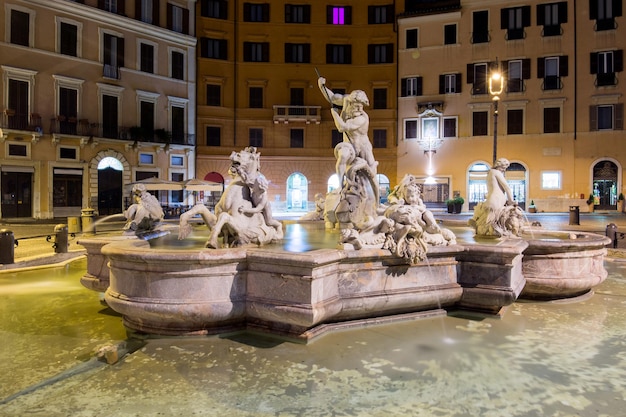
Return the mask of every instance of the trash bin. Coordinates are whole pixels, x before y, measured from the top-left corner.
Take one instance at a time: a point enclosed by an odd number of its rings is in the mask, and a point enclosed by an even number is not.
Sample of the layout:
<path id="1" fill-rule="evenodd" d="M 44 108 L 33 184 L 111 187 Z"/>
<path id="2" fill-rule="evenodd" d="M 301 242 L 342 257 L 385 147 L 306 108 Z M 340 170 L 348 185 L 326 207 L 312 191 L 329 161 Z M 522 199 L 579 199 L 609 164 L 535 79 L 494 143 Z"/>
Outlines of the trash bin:
<path id="1" fill-rule="evenodd" d="M 68 217 L 67 220 L 68 229 L 68 233 L 72 234 L 79 233 L 80 231 L 80 226 L 79 217 Z"/>
<path id="2" fill-rule="evenodd" d="M 0 264 L 14 264 L 14 251 L 15 241 L 14 236 L 12 231 L 3 228 L 0 232 Z"/>
<path id="3" fill-rule="evenodd" d="M 606 236 L 610 238 L 612 247 L 615 248 L 617 247 L 617 225 L 613 223 L 611 223 L 607 225 L 606 230 Z"/>
<path id="4" fill-rule="evenodd" d="M 580 223 L 580 215 L 579 206 L 570 206 L 569 209 L 569 225 L 579 225 Z"/>

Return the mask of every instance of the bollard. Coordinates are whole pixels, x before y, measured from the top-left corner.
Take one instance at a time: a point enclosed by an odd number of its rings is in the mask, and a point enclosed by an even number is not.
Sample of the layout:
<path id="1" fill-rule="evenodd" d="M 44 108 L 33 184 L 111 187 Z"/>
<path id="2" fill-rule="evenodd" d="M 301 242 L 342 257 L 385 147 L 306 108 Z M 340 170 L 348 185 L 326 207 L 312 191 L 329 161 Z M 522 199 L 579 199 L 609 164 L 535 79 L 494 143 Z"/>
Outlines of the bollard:
<path id="1" fill-rule="evenodd" d="M 580 220 L 579 222 L 580 217 L 579 206 L 570 206 L 569 209 L 569 225 L 580 225 Z"/>
<path id="2" fill-rule="evenodd" d="M 14 248 L 17 244 L 14 238 L 13 232 L 3 228 L 0 232 L 0 264 L 10 264 L 14 263 Z"/>
<path id="3" fill-rule="evenodd" d="M 68 231 L 68 233 L 73 234 L 79 233 L 81 229 L 80 226 L 79 217 L 69 216 L 71 217 L 67 217 Z"/>
<path id="4" fill-rule="evenodd" d="M 54 227 L 55 237 L 55 241 L 53 246 L 56 253 L 67 253 L 69 244 L 68 241 L 68 228 L 66 224 L 59 224 Z"/>
<path id="5" fill-rule="evenodd" d="M 93 208 L 87 208 L 81 209 L 82 228 L 83 234 L 95 234 L 96 232 L 94 223 L 95 211 Z"/>
<path id="6" fill-rule="evenodd" d="M 617 248 L 617 225 L 613 223 L 611 223 L 606 226 L 606 236 L 610 238 L 611 239 L 613 248 Z"/>

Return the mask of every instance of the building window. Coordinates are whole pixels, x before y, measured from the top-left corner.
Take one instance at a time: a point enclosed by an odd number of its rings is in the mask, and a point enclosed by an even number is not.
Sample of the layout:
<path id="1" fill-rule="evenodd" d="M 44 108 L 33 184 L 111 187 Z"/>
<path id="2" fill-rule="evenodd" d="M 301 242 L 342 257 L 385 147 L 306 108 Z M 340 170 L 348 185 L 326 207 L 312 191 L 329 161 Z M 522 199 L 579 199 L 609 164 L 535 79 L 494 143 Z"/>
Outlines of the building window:
<path id="1" fill-rule="evenodd" d="M 524 80 L 530 77 L 530 59 L 524 59 L 522 60 L 512 60 L 503 62 L 504 74 L 507 85 L 507 92 L 511 93 L 514 92 L 521 92 L 525 91 Z"/>
<path id="2" fill-rule="evenodd" d="M 562 77 L 567 76 L 568 72 L 568 56 L 560 56 L 558 57 L 554 57 L 538 58 L 538 78 L 543 79 L 543 90 L 554 90 L 562 88 Z"/>
<path id="3" fill-rule="evenodd" d="M 63 160 L 68 160 L 77 161 L 78 159 L 78 149 L 75 147 L 70 147 L 60 146 L 58 149 L 58 159 Z"/>
<path id="4" fill-rule="evenodd" d="M 537 5 L 537 25 L 543 25 L 542 36 L 558 36 L 562 34 L 561 24 L 567 23 L 567 2 L 557 2 L 559 3 L 541 4 Z"/>
<path id="5" fill-rule="evenodd" d="M 423 94 L 422 89 L 422 81 L 423 81 L 422 77 L 410 77 L 401 79 L 401 97 L 420 96 Z"/>
<path id="6" fill-rule="evenodd" d="M 12 157 L 27 158 L 29 157 L 29 150 L 28 146 L 24 144 L 12 143 L 8 143 L 8 155 Z"/>
<path id="7" fill-rule="evenodd" d="M 60 22 L 59 27 L 59 53 L 65 55 L 77 57 L 78 55 L 78 26 L 74 24 L 64 22 Z"/>
<path id="8" fill-rule="evenodd" d="M 304 104 L 304 88 L 294 87 L 290 89 L 290 105 L 295 106 L 303 106 Z"/>
<path id="9" fill-rule="evenodd" d="M 78 90 L 74 88 L 59 87 L 58 92 L 58 113 L 57 117 L 58 127 L 58 133 L 76 135 L 78 106 Z"/>
<path id="10" fill-rule="evenodd" d="M 179 204 L 183 202 L 183 194 L 184 194 L 183 190 L 174 190 L 170 192 L 170 202 Z M 171 172 L 170 177 L 171 181 L 180 182 L 184 181 L 184 173 L 180 172 Z M 178 158 L 182 159 L 182 157 L 172 156 L 171 161 L 172 165 L 174 165 L 175 160 Z"/>
<path id="11" fill-rule="evenodd" d="M 187 9 L 168 3 L 167 6 L 167 27 L 174 32 L 187 34 L 189 26 L 189 12 Z"/>
<path id="12" fill-rule="evenodd" d="M 140 43 L 140 63 L 139 67 L 140 71 L 150 73 L 154 73 L 154 61 L 155 59 L 154 46 L 149 44 L 144 43 Z"/>
<path id="13" fill-rule="evenodd" d="M 589 0 L 589 11 L 590 19 L 596 20 L 595 30 L 599 31 L 615 29 L 616 27 L 615 17 L 619 17 L 622 16 L 622 0 Z"/>
<path id="14" fill-rule="evenodd" d="M 385 88 L 374 88 L 373 91 L 373 109 L 386 109 L 387 107 L 387 89 Z"/>
<path id="15" fill-rule="evenodd" d="M 455 24 L 446 24 L 448 25 L 444 25 L 444 43 L 445 45 L 449 45 L 456 44 L 457 42 L 457 25 Z"/>
<path id="16" fill-rule="evenodd" d="M 524 39 L 525 35 L 524 28 L 530 26 L 530 6 L 524 6 L 520 7 L 506 8 L 501 9 L 501 29 L 506 29 L 506 40 Z"/>
<path id="17" fill-rule="evenodd" d="M 154 154 L 150 153 L 140 153 L 139 156 L 139 164 L 142 165 L 154 165 L 154 161 L 155 157 Z"/>
<path id="18" fill-rule="evenodd" d="M 217 39 L 202 37 L 200 40 L 200 56 L 203 58 L 208 58 L 226 60 L 227 58 L 227 40 L 223 39 Z"/>
<path id="19" fill-rule="evenodd" d="M 285 23 L 303 23 L 307 24 L 310 23 L 311 17 L 311 5 L 301 5 L 285 4 Z"/>
<path id="20" fill-rule="evenodd" d="M 158 11 L 158 2 L 155 6 L 154 0 L 136 0 L 136 5 L 139 9 L 136 18 L 145 23 L 158 25 L 159 21 Z"/>
<path id="21" fill-rule="evenodd" d="M 541 188 L 545 190 L 561 190 L 561 181 L 562 173 L 559 171 L 541 171 Z"/>
<path id="22" fill-rule="evenodd" d="M 417 139 L 418 125 L 418 120 L 416 119 L 406 119 L 404 125 L 404 138 L 407 139 Z"/>
<path id="23" fill-rule="evenodd" d="M 221 19 L 227 19 L 228 4 L 226 0 L 201 0 L 201 16 L 205 17 Z"/>
<path id="24" fill-rule="evenodd" d="M 413 49 L 418 47 L 418 29 L 414 28 L 415 29 L 407 29 L 405 33 L 405 37 L 406 49 Z"/>
<path id="25" fill-rule="evenodd" d="M 207 126 L 206 129 L 206 145 L 209 146 L 221 146 L 221 128 L 216 126 Z"/>
<path id="26" fill-rule="evenodd" d="M 472 89 L 471 94 L 474 95 L 488 94 L 487 85 L 487 77 L 488 63 L 478 63 L 476 64 L 467 64 L 467 83 L 472 85 Z"/>
<path id="27" fill-rule="evenodd" d="M 461 74 L 441 74 L 439 77 L 439 94 L 452 94 L 461 92 Z"/>
<path id="28" fill-rule="evenodd" d="M 265 3 L 261 4 L 249 3 L 244 3 L 244 22 L 269 22 L 270 4 Z"/>
<path id="29" fill-rule="evenodd" d="M 383 149 L 387 147 L 387 130 L 385 129 L 374 129 L 373 132 L 373 148 L 383 148 Z"/>
<path id="30" fill-rule="evenodd" d="M 120 74 L 119 69 L 124 66 L 124 38 L 113 35 L 112 34 L 104 33 L 103 40 L 103 51 L 104 77 L 114 79 L 120 79 Z"/>
<path id="31" fill-rule="evenodd" d="M 206 106 L 221 106 L 221 86 L 216 84 L 207 84 L 206 89 Z"/>
<path id="32" fill-rule="evenodd" d="M 472 113 L 472 136 L 486 136 L 488 133 L 488 111 L 476 111 Z"/>
<path id="33" fill-rule="evenodd" d="M 310 63 L 310 44 L 285 43 L 285 63 Z"/>
<path id="34" fill-rule="evenodd" d="M 269 62 L 269 42 L 244 42 L 244 62 Z"/>
<path id="35" fill-rule="evenodd" d="M 259 128 L 250 128 L 249 131 L 249 146 L 256 147 L 258 148 L 263 147 L 263 129 Z"/>
<path id="36" fill-rule="evenodd" d="M 24 130 L 28 127 L 30 100 L 30 84 L 28 81 L 9 78 L 8 83 L 8 104 L 6 113 L 8 118 L 7 122 L 8 128 Z"/>
<path id="37" fill-rule="evenodd" d="M 394 50 L 394 45 L 391 43 L 387 44 L 372 44 L 368 45 L 368 64 L 389 63 L 394 63 L 394 58 L 393 54 Z"/>
<path id="38" fill-rule="evenodd" d="M 523 114 L 523 110 L 519 109 L 508 109 L 507 112 L 507 134 L 511 135 L 516 134 L 523 134 L 523 120 L 524 116 Z"/>
<path id="39" fill-rule="evenodd" d="M 544 108 L 543 113 L 543 133 L 560 133 L 560 107 L 551 107 L 549 108 Z"/>
<path id="40" fill-rule="evenodd" d="M 489 21 L 488 11 L 475 11 L 472 15 L 473 29 L 471 43 L 484 43 L 489 42 L 489 29 L 488 25 Z"/>
<path id="41" fill-rule="evenodd" d="M 327 6 L 327 24 L 338 25 L 349 25 L 353 22 L 351 20 L 352 14 L 352 10 L 351 6 Z"/>
<path id="42" fill-rule="evenodd" d="M 339 130 L 333 130 L 331 134 L 331 147 L 334 148 L 340 143 L 343 142 L 343 133 L 338 131 Z"/>
<path id="43" fill-rule="evenodd" d="M 140 125 L 144 140 L 152 141 L 154 137 L 155 106 L 155 102 L 141 101 L 139 106 L 140 112 Z"/>
<path id="44" fill-rule="evenodd" d="M 108 138 L 112 138 L 117 139 L 118 135 L 118 97 L 105 94 L 102 97 L 102 127 L 103 131 L 102 133 L 103 137 Z"/>
<path id="45" fill-rule="evenodd" d="M 616 73 L 623 71 L 623 55 L 622 50 L 617 50 L 615 51 L 610 51 L 591 53 L 590 56 L 590 62 L 591 66 L 590 70 L 591 74 L 596 74 L 596 86 L 602 86 L 615 85 L 617 84 Z"/>
<path id="46" fill-rule="evenodd" d="M 171 121 L 170 119 L 171 129 L 171 139 L 172 143 L 181 144 L 189 144 L 186 140 L 186 120 L 185 113 L 186 107 L 178 105 L 172 105 L 170 109 L 170 113 Z"/>
<path id="47" fill-rule="evenodd" d="M 381 24 L 392 23 L 395 16 L 394 13 L 394 9 L 393 5 L 382 5 L 380 6 L 368 6 L 368 24 Z"/>
<path id="48" fill-rule="evenodd" d="M 184 163 L 185 159 L 182 155 L 172 155 L 170 158 L 170 166 L 175 167 L 184 167 Z M 182 181 L 182 179 L 178 180 L 174 180 L 177 181 Z"/>
<path id="49" fill-rule="evenodd" d="M 250 87 L 249 90 L 249 107 L 252 108 L 263 108 L 263 88 L 261 87 Z"/>
<path id="50" fill-rule="evenodd" d="M 184 70 L 185 54 L 181 52 L 176 51 L 172 51 L 171 54 L 170 69 L 171 73 L 171 77 L 175 79 L 184 80 L 185 71 Z"/>
<path id="51" fill-rule="evenodd" d="M 455 117 L 445 117 L 447 118 L 443 118 L 443 137 L 448 138 L 452 138 L 457 137 L 457 118 Z"/>
<path id="52" fill-rule="evenodd" d="M 98 7 L 102 9 L 103 10 L 113 13 L 118 13 L 118 7 L 117 0 L 99 0 L 98 3 Z"/>
<path id="53" fill-rule="evenodd" d="M 290 147 L 293 148 L 304 148 L 304 129 L 290 129 Z"/>
<path id="54" fill-rule="evenodd" d="M 10 10 L 10 43 L 24 46 L 28 47 L 30 43 L 30 14 L 26 12 L 14 9 Z"/>
<path id="55" fill-rule="evenodd" d="M 624 111 L 624 107 L 622 103 L 618 104 L 608 105 L 598 105 L 590 106 L 590 131 L 607 130 L 623 130 Z"/>
<path id="56" fill-rule="evenodd" d="M 327 44 L 326 49 L 326 64 L 351 64 L 351 45 L 347 44 L 343 45 L 331 44 Z"/>

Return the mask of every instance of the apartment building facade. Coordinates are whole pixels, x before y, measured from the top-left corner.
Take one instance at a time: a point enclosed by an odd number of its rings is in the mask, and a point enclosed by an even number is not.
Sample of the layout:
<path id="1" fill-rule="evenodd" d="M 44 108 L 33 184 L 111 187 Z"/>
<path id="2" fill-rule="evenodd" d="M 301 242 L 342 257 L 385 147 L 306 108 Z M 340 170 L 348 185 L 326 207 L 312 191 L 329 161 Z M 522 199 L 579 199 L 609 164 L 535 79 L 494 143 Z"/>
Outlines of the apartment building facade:
<path id="1" fill-rule="evenodd" d="M 305 211 L 314 200 L 314 196 L 336 186 L 334 147 L 343 137 L 336 129 L 330 113 L 330 106 L 318 88 L 316 71 L 327 79 L 327 86 L 336 92 L 345 93 L 358 89 L 365 91 L 369 99 L 370 139 L 373 143 L 381 186 L 385 190 L 396 181 L 396 67 L 395 3 L 384 0 L 290 2 L 286 1 L 199 0 L 197 8 L 198 64 L 197 177 L 227 183 L 230 153 L 253 145 L 261 154 L 261 171 L 270 181 L 269 196 L 276 210 Z"/>
<path id="2" fill-rule="evenodd" d="M 567 211 L 570 207 L 579 206 L 581 211 L 589 210 L 586 201 L 592 195 L 595 209 L 616 210 L 619 196 L 624 191 L 625 137 L 623 126 L 626 85 L 623 64 L 623 52 L 626 42 L 622 0 L 535 1 L 413 1 L 408 0 L 398 18 L 398 177 L 410 172 L 423 178 L 425 199 L 431 202 L 441 202 L 457 194 L 463 197 L 469 209 L 484 198 L 486 191 L 486 170 L 491 166 L 494 154 L 509 159 L 512 164 L 506 174 L 518 202 L 525 208 L 533 201 L 539 211 Z M 492 73 L 499 69 L 505 78 L 499 95 L 489 83 Z"/>
<path id="3" fill-rule="evenodd" d="M 130 183 L 150 177 L 178 181 L 195 177 L 195 104 L 196 76 L 195 0 L 6 0 L 0 8 L 0 21 L 5 29 L 0 34 L 0 146 L 1 194 L 0 217 L 48 218 L 81 215 L 81 209 L 91 208 L 100 215 L 120 213 L 130 202 Z M 183 205 L 188 197 L 181 191 L 161 192 L 159 197 L 163 205 Z"/>

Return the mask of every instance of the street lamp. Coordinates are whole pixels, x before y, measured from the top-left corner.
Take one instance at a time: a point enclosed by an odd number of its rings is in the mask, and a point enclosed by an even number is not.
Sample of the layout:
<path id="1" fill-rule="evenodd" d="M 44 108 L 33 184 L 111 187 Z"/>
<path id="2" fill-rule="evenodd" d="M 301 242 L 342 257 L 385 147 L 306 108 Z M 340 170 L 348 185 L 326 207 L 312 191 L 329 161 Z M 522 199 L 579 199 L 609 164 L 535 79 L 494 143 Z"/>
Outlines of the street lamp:
<path id="1" fill-rule="evenodd" d="M 500 67 L 497 58 L 496 63 L 495 69 L 491 73 L 489 80 L 489 91 L 492 97 L 494 104 L 494 127 L 493 150 L 493 164 L 495 164 L 497 157 L 497 133 L 498 111 L 498 104 L 500 99 L 499 95 L 502 93 L 504 84 L 504 77 L 500 71 Z"/>

